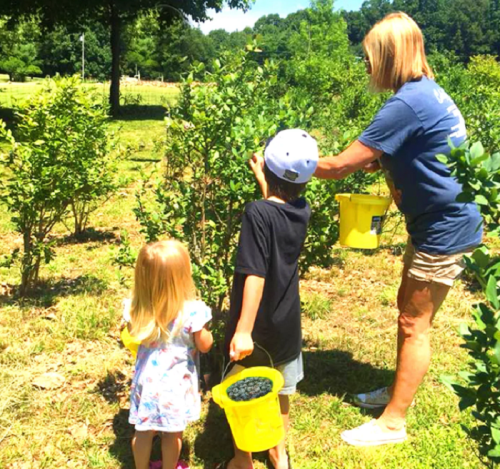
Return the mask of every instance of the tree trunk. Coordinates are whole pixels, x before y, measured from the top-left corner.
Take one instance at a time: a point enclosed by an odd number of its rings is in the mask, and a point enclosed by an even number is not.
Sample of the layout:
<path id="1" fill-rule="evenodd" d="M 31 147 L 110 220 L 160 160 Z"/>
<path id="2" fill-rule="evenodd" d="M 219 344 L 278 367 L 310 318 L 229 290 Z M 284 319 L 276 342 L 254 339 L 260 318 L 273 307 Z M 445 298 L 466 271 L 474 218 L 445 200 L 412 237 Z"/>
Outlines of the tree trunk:
<path id="1" fill-rule="evenodd" d="M 121 23 L 117 7 L 112 1 L 111 6 L 111 14 L 110 21 L 111 31 L 110 35 L 112 58 L 111 83 L 110 88 L 110 94 L 109 98 L 111 114 L 114 116 L 118 115 L 120 104 L 120 35 Z"/>

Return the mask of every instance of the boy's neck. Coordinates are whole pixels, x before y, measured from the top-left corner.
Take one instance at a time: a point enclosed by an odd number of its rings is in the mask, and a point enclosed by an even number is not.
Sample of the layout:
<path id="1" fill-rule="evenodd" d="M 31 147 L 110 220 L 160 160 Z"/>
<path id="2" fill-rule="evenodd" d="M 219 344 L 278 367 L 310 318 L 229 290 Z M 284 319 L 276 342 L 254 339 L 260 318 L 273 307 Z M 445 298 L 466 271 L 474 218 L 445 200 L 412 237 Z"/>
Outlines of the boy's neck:
<path id="1" fill-rule="evenodd" d="M 281 204 L 285 204 L 286 202 L 286 201 L 278 197 L 273 195 L 269 195 L 266 199 L 267 200 L 276 202 Z"/>

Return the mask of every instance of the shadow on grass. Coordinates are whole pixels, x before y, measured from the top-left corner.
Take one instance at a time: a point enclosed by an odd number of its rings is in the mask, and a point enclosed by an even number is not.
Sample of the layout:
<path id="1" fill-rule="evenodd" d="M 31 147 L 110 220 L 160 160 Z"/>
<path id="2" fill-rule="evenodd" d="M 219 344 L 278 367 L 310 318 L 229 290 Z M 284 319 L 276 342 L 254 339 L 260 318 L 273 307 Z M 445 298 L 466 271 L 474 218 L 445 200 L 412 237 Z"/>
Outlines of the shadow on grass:
<path id="1" fill-rule="evenodd" d="M 371 249 L 343 248 L 350 251 L 359 252 L 368 257 L 374 256 L 381 252 L 385 252 L 393 256 L 398 257 L 402 257 L 406 249 L 406 245 L 405 241 L 400 243 L 384 244 L 377 248 Z"/>
<path id="2" fill-rule="evenodd" d="M 128 396 L 131 381 L 124 373 L 119 370 L 112 371 L 108 371 L 105 377 L 96 384 L 96 392 L 103 396 L 106 401 L 111 404 L 119 403 L 122 398 Z"/>
<path id="3" fill-rule="evenodd" d="M 113 419 L 112 429 L 115 435 L 115 439 L 108 451 L 120 462 L 120 467 L 123 469 L 135 469 L 131 445 L 131 441 L 134 433 L 134 427 L 128 423 L 129 411 L 125 409 L 120 409 Z"/>
<path id="4" fill-rule="evenodd" d="M 51 280 L 41 281 L 24 297 L 19 297 L 16 292 L 17 288 L 11 285 L 10 291 L 14 294 L 0 295 L 0 305 L 10 305 L 15 304 L 22 308 L 29 308 L 36 307 L 47 308 L 53 306 L 57 298 L 83 294 L 101 295 L 108 287 L 107 282 L 92 275 L 86 275 L 75 278 L 62 278 L 56 281 Z"/>
<path id="5" fill-rule="evenodd" d="M 308 396 L 315 396 L 327 393 L 341 398 L 347 394 L 355 394 L 370 391 L 391 384 L 394 374 L 392 370 L 374 368 L 370 363 L 364 363 L 354 360 L 350 352 L 339 350 L 319 350 L 315 351 L 303 351 L 305 379 L 297 385 L 299 392 Z"/>
<path id="6" fill-rule="evenodd" d="M 194 446 L 194 452 L 197 458 L 203 461 L 203 465 L 204 469 L 212 469 L 219 464 L 229 460 L 233 457 L 233 442 L 230 428 L 223 410 L 211 400 L 209 403 L 208 413 L 204 425 L 203 430 L 196 435 Z M 265 453 L 257 453 L 253 454 L 253 459 L 264 463 L 267 459 L 267 452 Z"/>
<path id="7" fill-rule="evenodd" d="M 89 242 L 107 242 L 111 241 L 116 242 L 118 237 L 117 234 L 111 231 L 101 230 L 97 230 L 93 228 L 89 228 L 77 235 L 70 235 L 58 238 L 57 243 L 59 245 L 83 244 Z"/>
<path id="8" fill-rule="evenodd" d="M 134 426 L 128 422 L 129 416 L 129 410 L 125 409 L 120 409 L 113 419 L 113 423 L 112 427 L 115 435 L 115 440 L 108 450 L 120 463 L 120 469 L 135 469 L 132 449 L 131 444 L 135 431 Z M 155 435 L 153 442 L 153 446 L 150 458 L 151 461 L 157 461 L 162 459 L 161 450 L 161 436 Z M 183 442 L 180 459 L 185 460 L 189 460 L 190 447 L 189 443 L 184 440 Z"/>
<path id="9" fill-rule="evenodd" d="M 163 120 L 165 117 L 167 111 L 166 107 L 159 105 L 121 105 L 120 109 L 118 114 L 114 120 L 119 121 L 149 120 Z"/>

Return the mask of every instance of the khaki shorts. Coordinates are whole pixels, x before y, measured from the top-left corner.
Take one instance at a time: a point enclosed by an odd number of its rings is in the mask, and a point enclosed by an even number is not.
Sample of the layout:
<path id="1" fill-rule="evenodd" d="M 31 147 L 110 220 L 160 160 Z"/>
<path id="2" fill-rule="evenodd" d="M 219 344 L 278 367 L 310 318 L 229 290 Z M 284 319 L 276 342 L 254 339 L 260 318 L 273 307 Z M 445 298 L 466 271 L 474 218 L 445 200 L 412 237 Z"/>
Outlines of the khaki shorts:
<path id="1" fill-rule="evenodd" d="M 403 257 L 404 266 L 408 268 L 408 277 L 421 281 L 443 284 L 448 286 L 452 286 L 455 280 L 459 278 L 465 269 L 464 255 L 471 253 L 473 249 L 460 253 L 448 255 L 442 255 L 430 254 L 418 251 L 414 247 L 410 239 L 407 242 L 406 250 Z"/>

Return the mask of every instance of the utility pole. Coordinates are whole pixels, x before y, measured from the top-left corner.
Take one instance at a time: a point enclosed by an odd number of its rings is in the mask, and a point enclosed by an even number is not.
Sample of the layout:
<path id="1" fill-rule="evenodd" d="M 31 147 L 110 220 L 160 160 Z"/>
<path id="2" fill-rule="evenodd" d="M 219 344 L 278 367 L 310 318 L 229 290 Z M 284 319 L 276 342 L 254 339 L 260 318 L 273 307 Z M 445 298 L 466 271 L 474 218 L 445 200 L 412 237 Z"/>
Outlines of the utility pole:
<path id="1" fill-rule="evenodd" d="M 80 40 L 82 43 L 82 81 L 84 81 L 85 77 L 85 35 L 84 33 L 80 36 Z"/>

